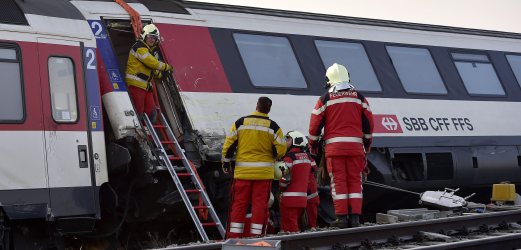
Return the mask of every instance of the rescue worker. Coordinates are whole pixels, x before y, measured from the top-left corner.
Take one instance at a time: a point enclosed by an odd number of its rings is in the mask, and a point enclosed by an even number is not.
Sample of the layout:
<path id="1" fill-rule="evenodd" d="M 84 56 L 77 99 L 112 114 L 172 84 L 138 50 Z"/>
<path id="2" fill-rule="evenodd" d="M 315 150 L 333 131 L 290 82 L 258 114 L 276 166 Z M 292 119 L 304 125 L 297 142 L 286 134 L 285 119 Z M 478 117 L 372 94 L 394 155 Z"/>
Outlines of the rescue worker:
<path id="1" fill-rule="evenodd" d="M 318 168 L 316 163 L 311 156 L 311 172 L 309 176 L 307 191 L 307 201 L 306 212 L 309 229 L 310 228 L 313 232 L 317 227 L 318 207 L 320 203 L 318 192 L 318 187 L 316 177 L 316 173 L 318 172 Z"/>
<path id="2" fill-rule="evenodd" d="M 126 77 L 125 79 L 128 86 L 128 91 L 133 101 L 137 114 L 142 115 L 145 111 L 152 122 L 156 121 L 157 114 L 157 106 L 154 99 L 154 95 L 152 91 L 153 86 L 151 82 L 153 78 L 161 78 L 161 72 L 165 72 L 172 71 L 172 66 L 158 60 L 159 54 L 158 46 L 160 41 L 160 36 L 159 31 L 154 24 L 149 24 L 144 26 L 140 39 L 133 45 L 129 53 L 126 71 Z"/>
<path id="3" fill-rule="evenodd" d="M 237 238 L 250 236 L 261 236 L 265 234 L 267 222 L 268 204 L 274 172 L 273 166 L 275 160 L 284 156 L 286 149 L 283 132 L 277 123 L 269 119 L 268 114 L 271 108 L 272 102 L 268 97 L 259 97 L 257 104 L 256 111 L 250 115 L 238 119 L 232 126 L 223 146 L 222 155 L 222 165 L 225 174 L 231 171 L 231 160 L 236 151 L 233 173 L 234 180 L 231 189 L 231 201 L 229 221 L 226 238 Z M 244 232 L 244 225 L 247 207 L 251 202 L 251 219 L 250 232 Z"/>
<path id="4" fill-rule="evenodd" d="M 355 90 L 350 83 L 349 73 L 344 66 L 335 63 L 328 68 L 326 73 L 328 92 L 319 98 L 311 115 L 309 130 L 309 136 L 311 153 L 316 155 L 318 148 L 318 140 L 322 130 L 324 128 L 322 139 L 325 145 L 325 153 L 327 169 L 331 180 L 331 191 L 337 219 L 333 225 L 342 228 L 360 226 L 359 219 L 362 208 L 362 187 L 361 180 L 365 165 L 366 156 L 369 152 L 372 140 L 373 119 L 369 104 L 365 97 Z"/>
<path id="5" fill-rule="evenodd" d="M 307 192 L 309 177 L 311 174 L 311 169 L 312 159 L 305 151 L 308 141 L 304 135 L 297 131 L 291 131 L 286 136 L 287 152 L 283 160 L 287 167 L 290 175 L 286 174 L 279 181 L 281 221 L 281 231 L 286 232 L 299 232 L 299 218 L 304 214 L 307 204 Z"/>

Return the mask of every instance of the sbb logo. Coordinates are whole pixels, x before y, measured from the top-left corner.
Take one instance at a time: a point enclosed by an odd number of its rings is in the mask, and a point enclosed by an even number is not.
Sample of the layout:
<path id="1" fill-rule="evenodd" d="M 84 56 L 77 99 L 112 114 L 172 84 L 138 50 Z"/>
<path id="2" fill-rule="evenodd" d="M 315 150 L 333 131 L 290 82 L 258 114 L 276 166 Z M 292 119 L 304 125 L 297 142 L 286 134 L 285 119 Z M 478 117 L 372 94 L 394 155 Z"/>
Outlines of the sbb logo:
<path id="1" fill-rule="evenodd" d="M 383 117 L 382 120 L 381 124 L 388 130 L 395 131 L 393 130 L 397 130 L 398 126 L 398 124 L 395 119 L 394 119 L 391 117 Z"/>
<path id="2" fill-rule="evenodd" d="M 396 116 L 397 115 L 385 114 L 373 114 L 374 124 L 374 129 L 373 133 L 403 133 L 403 131 L 400 125 Z"/>

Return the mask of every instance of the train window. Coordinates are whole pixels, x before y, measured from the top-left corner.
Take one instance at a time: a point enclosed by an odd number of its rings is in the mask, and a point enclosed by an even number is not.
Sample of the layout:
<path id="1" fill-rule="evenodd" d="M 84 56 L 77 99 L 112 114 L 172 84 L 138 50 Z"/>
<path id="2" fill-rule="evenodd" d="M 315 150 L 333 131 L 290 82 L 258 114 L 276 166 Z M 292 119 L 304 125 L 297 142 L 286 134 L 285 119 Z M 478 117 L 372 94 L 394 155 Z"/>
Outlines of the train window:
<path id="1" fill-rule="evenodd" d="M 506 55 L 508 61 L 517 79 L 518 83 L 521 87 L 521 56 L 517 55 Z"/>
<path id="2" fill-rule="evenodd" d="M 392 60 L 394 66 L 405 90 L 410 93 L 439 94 L 448 94 L 439 72 L 428 49 L 422 48 L 403 47 L 393 46 L 385 46 Z"/>
<path id="3" fill-rule="evenodd" d="M 48 66 L 50 86 L 52 109 L 52 114 L 55 121 L 61 123 L 76 122 L 78 117 L 74 67 L 72 59 L 63 57 L 50 57 L 48 60 Z"/>
<path id="4" fill-rule="evenodd" d="M 423 157 L 421 153 L 397 153 L 393 155 L 392 161 L 393 171 L 397 177 L 405 180 L 412 181 L 420 181 L 424 180 L 424 172 Z"/>
<path id="5" fill-rule="evenodd" d="M 453 178 L 453 161 L 451 153 L 426 153 L 427 171 L 427 180 L 448 180 Z"/>
<path id="6" fill-rule="evenodd" d="M 357 90 L 368 91 L 373 91 L 377 92 L 381 91 L 381 87 L 363 45 L 359 43 L 341 42 L 316 40 L 315 44 L 326 69 L 334 63 L 338 63 L 346 66 L 350 74 L 351 81 L 355 86 Z"/>
<path id="7" fill-rule="evenodd" d="M 307 88 L 307 85 L 292 48 L 287 38 L 281 37 L 261 35 L 241 34 L 233 34 L 234 38 L 239 50 L 241 56 L 251 80 L 254 86 L 261 87 L 301 88 Z"/>
<path id="8" fill-rule="evenodd" d="M 2 77 L 2 91 L 0 91 L 0 116 L 0 123 L 12 123 L 21 122 L 24 118 L 24 112 L 23 93 L 21 73 L 21 63 L 18 58 L 18 54 L 16 49 L 12 47 L 0 47 L 0 74 Z"/>
<path id="9" fill-rule="evenodd" d="M 452 53 L 453 60 L 458 71 L 469 94 L 488 95 L 506 95 L 503 88 L 493 66 L 486 55 L 482 54 Z"/>

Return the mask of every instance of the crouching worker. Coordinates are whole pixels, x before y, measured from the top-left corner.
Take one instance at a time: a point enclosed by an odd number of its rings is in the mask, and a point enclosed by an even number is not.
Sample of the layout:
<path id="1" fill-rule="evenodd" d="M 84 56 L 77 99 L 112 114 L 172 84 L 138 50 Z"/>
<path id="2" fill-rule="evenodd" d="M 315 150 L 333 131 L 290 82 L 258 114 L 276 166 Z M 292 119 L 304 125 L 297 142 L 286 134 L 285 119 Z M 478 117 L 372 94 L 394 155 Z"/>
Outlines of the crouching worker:
<path id="1" fill-rule="evenodd" d="M 311 173 L 311 167 L 312 161 L 308 154 L 305 151 L 308 142 L 305 136 L 301 133 L 297 131 L 293 131 L 286 134 L 286 141 L 288 152 L 283 159 L 288 169 L 280 181 L 280 200 L 281 222 L 281 232 L 299 232 L 299 218 L 304 214 L 308 200 L 308 195 L 307 193 L 309 177 Z"/>

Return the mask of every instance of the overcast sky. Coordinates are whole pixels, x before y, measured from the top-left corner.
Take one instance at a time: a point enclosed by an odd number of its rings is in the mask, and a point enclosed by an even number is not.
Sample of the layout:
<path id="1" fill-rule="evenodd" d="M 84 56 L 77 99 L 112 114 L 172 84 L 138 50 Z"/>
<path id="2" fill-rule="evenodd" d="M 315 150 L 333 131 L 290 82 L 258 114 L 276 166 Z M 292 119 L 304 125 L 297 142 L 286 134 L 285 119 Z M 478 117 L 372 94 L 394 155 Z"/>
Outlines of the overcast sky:
<path id="1" fill-rule="evenodd" d="M 277 9 L 338 15 L 419 23 L 479 29 L 492 30 L 521 33 L 521 0 L 406 0 L 293 0 L 193 0 L 191 1 L 207 2 Z"/>

